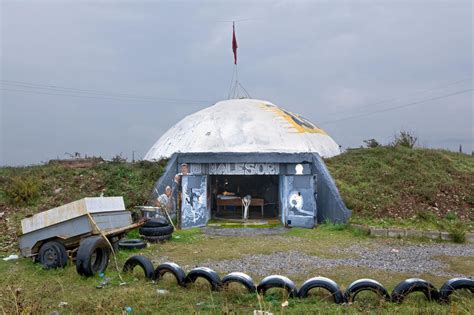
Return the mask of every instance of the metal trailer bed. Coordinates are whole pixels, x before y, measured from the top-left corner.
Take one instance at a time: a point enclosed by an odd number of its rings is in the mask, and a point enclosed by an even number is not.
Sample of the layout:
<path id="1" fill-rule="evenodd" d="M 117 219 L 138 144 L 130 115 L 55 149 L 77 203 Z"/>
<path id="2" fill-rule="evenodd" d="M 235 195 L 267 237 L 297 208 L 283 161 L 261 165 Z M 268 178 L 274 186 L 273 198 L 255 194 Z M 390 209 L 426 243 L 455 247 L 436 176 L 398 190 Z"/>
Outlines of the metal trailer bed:
<path id="1" fill-rule="evenodd" d="M 44 244 L 53 241 L 61 243 L 65 248 L 70 256 L 74 254 L 83 239 L 95 235 L 103 234 L 108 238 L 111 243 L 115 243 L 127 232 L 140 226 L 144 222 L 132 223 L 131 212 L 125 209 L 123 197 L 94 197 L 81 199 L 62 206 L 45 211 L 26 218 L 21 221 L 22 230 L 23 234 L 19 238 L 20 248 L 22 256 L 27 257 L 33 257 L 37 255 Z"/>

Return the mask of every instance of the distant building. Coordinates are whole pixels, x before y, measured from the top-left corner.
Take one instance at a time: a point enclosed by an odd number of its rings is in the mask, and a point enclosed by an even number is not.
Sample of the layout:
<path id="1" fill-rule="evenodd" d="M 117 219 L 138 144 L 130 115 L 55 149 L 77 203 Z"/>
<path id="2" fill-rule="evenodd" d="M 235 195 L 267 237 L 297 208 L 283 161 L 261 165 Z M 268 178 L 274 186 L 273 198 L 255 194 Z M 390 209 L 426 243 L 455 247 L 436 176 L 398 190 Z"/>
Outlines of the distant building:
<path id="1" fill-rule="evenodd" d="M 269 102 L 251 99 L 222 101 L 186 117 L 171 128 L 153 145 L 144 158 L 151 161 L 169 158 L 165 173 L 157 182 L 154 192 L 156 199 L 164 193 L 166 186 L 173 186 L 173 194 L 180 224 L 182 228 L 206 225 L 211 218 L 232 219 L 277 219 L 287 226 L 313 227 L 319 222 L 327 221 L 338 222 L 347 222 L 350 212 L 344 204 L 335 185 L 321 157 L 330 157 L 340 154 L 340 147 L 327 133 L 306 119 L 283 109 Z M 242 202 L 244 196 L 251 196 L 248 218 L 243 218 L 244 208 Z"/>

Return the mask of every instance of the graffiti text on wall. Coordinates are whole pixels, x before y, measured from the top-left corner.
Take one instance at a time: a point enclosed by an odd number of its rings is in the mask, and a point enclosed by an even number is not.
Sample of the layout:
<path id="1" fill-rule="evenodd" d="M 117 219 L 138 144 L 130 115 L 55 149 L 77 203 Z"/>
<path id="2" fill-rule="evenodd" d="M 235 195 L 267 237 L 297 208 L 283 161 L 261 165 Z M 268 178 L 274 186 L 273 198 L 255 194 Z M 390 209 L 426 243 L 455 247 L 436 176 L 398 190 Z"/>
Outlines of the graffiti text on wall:
<path id="1" fill-rule="evenodd" d="M 210 163 L 209 166 L 209 174 L 212 175 L 279 175 L 279 163 Z"/>

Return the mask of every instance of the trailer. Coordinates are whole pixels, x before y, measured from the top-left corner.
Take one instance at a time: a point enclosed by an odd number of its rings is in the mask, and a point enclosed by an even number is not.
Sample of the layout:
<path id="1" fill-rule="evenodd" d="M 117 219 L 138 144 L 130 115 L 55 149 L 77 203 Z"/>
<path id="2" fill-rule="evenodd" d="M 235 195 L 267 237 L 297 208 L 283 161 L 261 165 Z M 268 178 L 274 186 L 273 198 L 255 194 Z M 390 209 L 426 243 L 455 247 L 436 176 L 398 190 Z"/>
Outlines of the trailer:
<path id="1" fill-rule="evenodd" d="M 123 197 L 94 197 L 85 198 L 27 217 L 21 221 L 22 234 L 19 238 L 20 250 L 23 257 L 32 257 L 46 268 L 53 268 L 64 267 L 69 259 L 75 260 L 77 270 L 80 274 L 88 276 L 104 271 L 107 266 L 110 253 L 110 242 L 114 247 L 122 237 L 129 231 L 141 226 L 144 222 L 133 223 L 130 211 L 126 210 Z"/>

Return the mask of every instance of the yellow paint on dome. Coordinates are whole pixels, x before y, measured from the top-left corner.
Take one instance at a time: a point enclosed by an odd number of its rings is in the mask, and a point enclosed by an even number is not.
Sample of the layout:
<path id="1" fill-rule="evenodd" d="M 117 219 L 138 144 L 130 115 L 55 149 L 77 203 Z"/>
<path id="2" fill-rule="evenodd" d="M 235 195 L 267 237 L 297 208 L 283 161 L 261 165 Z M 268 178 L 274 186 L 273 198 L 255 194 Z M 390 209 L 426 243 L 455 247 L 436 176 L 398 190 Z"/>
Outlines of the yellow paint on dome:
<path id="1" fill-rule="evenodd" d="M 301 116 L 282 109 L 275 105 L 271 104 L 261 104 L 262 109 L 270 111 L 276 114 L 290 124 L 290 126 L 294 129 L 299 133 L 316 133 L 326 135 L 328 134 L 325 131 L 318 127 L 308 120 Z"/>

